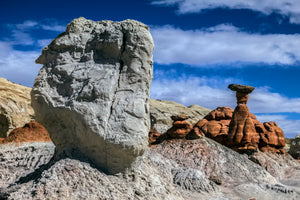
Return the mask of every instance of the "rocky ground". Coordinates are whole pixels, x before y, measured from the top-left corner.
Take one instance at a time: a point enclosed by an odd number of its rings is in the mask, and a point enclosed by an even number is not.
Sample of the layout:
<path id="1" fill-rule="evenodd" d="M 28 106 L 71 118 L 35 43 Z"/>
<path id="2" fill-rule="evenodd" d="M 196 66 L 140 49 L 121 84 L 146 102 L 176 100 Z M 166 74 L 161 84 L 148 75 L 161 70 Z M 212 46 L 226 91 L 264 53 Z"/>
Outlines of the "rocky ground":
<path id="1" fill-rule="evenodd" d="M 143 156 L 138 157 L 130 169 L 123 173 L 108 175 L 96 168 L 89 162 L 81 157 L 74 158 L 54 157 L 54 144 L 45 142 L 23 143 L 18 146 L 11 144 L 2 144 L 0 152 L 1 157 L 0 166 L 0 199 L 105 199 L 248 199 L 252 198 L 259 199 L 300 199 L 300 165 L 287 154 L 283 155 L 277 155 L 265 153 L 257 153 L 248 159 L 248 155 L 242 155 L 208 138 L 203 137 L 196 140 L 190 140 L 180 139 L 168 141 L 152 146 L 146 150 Z"/>

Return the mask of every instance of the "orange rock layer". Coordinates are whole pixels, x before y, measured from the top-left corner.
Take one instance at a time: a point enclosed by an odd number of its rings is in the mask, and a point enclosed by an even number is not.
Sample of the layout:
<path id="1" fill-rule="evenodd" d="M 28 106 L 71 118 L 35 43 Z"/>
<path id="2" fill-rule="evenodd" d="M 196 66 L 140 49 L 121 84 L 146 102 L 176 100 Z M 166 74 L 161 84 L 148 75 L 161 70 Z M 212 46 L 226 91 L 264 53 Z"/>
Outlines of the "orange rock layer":
<path id="1" fill-rule="evenodd" d="M 285 144 L 284 135 L 283 131 L 279 128 L 275 122 L 268 122 L 262 123 L 257 120 L 254 114 L 248 112 L 248 108 L 245 107 L 246 104 L 239 104 L 235 110 L 229 107 L 219 107 L 211 112 L 201 120 L 199 121 L 193 126 L 183 119 L 179 120 L 175 117 L 173 117 L 173 126 L 165 134 L 159 133 L 152 129 L 149 134 L 149 145 L 157 144 L 165 140 L 175 139 L 176 138 L 197 139 L 204 135 L 234 150 L 242 153 L 247 152 L 251 152 L 259 150 L 263 152 L 268 152 L 281 154 L 285 152 L 284 148 Z"/>
<path id="2" fill-rule="evenodd" d="M 254 114 L 250 113 L 247 109 L 242 106 L 246 104 L 241 104 L 234 110 L 228 107 L 219 107 L 211 112 L 203 119 L 198 122 L 194 127 L 198 129 L 200 133 L 210 138 L 239 152 L 254 151 L 258 150 L 265 152 L 280 153 L 278 154 L 285 153 L 284 147 L 285 145 L 284 135 L 283 131 L 278 126 L 275 122 L 268 122 L 262 123 L 257 120 Z M 239 116 L 235 118 L 234 113 L 238 113 Z M 229 116 L 234 116 L 231 118 L 227 117 Z"/>
<path id="3" fill-rule="evenodd" d="M 24 127 L 14 129 L 10 134 L 9 136 L 0 140 L 0 144 L 11 143 L 31 142 L 40 141 L 50 142 L 51 140 L 47 131 L 42 125 L 36 122 L 32 122 L 25 124 Z"/>

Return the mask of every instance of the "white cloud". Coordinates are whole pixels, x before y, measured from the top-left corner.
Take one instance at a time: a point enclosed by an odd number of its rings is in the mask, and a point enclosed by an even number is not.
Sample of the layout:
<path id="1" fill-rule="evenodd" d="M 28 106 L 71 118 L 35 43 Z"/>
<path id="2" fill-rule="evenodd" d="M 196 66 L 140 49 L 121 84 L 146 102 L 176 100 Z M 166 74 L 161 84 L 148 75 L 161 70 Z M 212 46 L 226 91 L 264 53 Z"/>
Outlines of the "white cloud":
<path id="1" fill-rule="evenodd" d="M 290 23 L 300 23 L 300 0 L 155 0 L 151 3 L 155 5 L 170 6 L 179 6 L 177 11 L 179 14 L 196 13 L 201 12 L 206 9 L 224 8 L 233 9 L 248 9 L 260 12 L 268 15 L 274 12 L 285 16 L 290 17 Z"/>
<path id="2" fill-rule="evenodd" d="M 15 30 L 22 31 L 26 31 L 35 29 L 50 30 L 50 31 L 63 32 L 65 31 L 66 27 L 65 25 L 59 25 L 58 22 L 52 20 L 52 21 L 39 22 L 31 20 L 27 20 L 22 23 L 18 24 L 9 24 L 8 26 Z"/>
<path id="3" fill-rule="evenodd" d="M 185 105 L 188 106 L 192 104 L 197 104 L 212 109 L 214 109 L 219 106 L 229 106 L 234 108 L 236 105 L 235 93 L 229 90 L 227 86 L 232 83 L 241 83 L 240 80 L 230 78 L 226 79 L 219 77 L 214 77 L 210 78 L 204 77 L 181 76 L 184 78 L 174 79 L 165 79 L 162 75 L 159 77 L 155 77 L 151 85 L 151 98 L 166 100 L 172 100 Z M 277 93 L 271 93 L 267 87 L 261 87 L 255 89 L 249 96 L 248 106 L 251 112 L 256 113 L 270 113 L 291 112 L 300 113 L 300 98 L 289 98 Z"/>
<path id="4" fill-rule="evenodd" d="M 31 33 L 36 30 L 41 30 L 62 31 L 62 26 L 58 25 L 55 21 L 40 23 L 36 21 L 27 20 L 22 23 L 18 24 L 9 24 L 8 27 L 12 33 L 10 38 L 6 38 L 6 41 L 0 41 L 0 77 L 4 77 L 11 81 L 27 86 L 32 87 L 35 78 L 41 66 L 34 63 L 40 54 L 41 48 L 47 46 L 51 41 L 51 39 L 37 39 L 33 37 Z M 31 51 L 22 51 L 14 49 L 14 45 L 32 46 L 37 50 Z"/>
<path id="5" fill-rule="evenodd" d="M 58 25 L 41 25 L 41 27 L 43 30 L 47 30 L 59 32 L 64 32 L 66 30 L 66 26 Z"/>
<path id="6" fill-rule="evenodd" d="M 162 64 L 182 63 L 184 64 L 200 66 L 222 64 L 251 63 L 262 63 L 270 65 L 277 64 L 288 65 L 292 65 L 300 61 L 300 34 L 287 35 L 281 34 L 267 34 L 269 35 L 252 34 L 240 31 L 239 29 L 233 26 L 223 24 L 218 26 L 199 30 L 182 30 L 171 26 L 155 27 L 151 29 L 155 44 L 154 57 L 155 62 Z"/>
<path id="7" fill-rule="evenodd" d="M 0 76 L 14 82 L 31 87 L 32 87 L 35 78 L 39 70 L 41 65 L 39 65 L 35 64 L 35 60 L 40 54 L 40 52 L 34 51 L 18 51 L 13 49 L 10 43 L 0 41 Z"/>
<path id="8" fill-rule="evenodd" d="M 289 98 L 277 93 L 273 93 L 271 92 L 266 88 L 258 88 L 254 90 L 249 99 L 249 104 L 248 102 L 249 108 L 254 111 L 252 112 L 259 113 L 268 113 L 287 112 L 293 112 L 300 113 L 300 98 Z"/>
<path id="9" fill-rule="evenodd" d="M 20 30 L 13 30 L 12 33 L 13 39 L 12 41 L 14 45 L 33 45 L 34 43 L 34 39 L 30 36 L 31 35 L 27 33 Z"/>
<path id="10" fill-rule="evenodd" d="M 262 122 L 275 121 L 278 125 L 284 132 L 285 133 L 285 137 L 291 138 L 296 136 L 296 135 L 300 133 L 300 120 L 292 120 L 288 119 L 286 115 L 256 115 L 257 119 Z"/>
<path id="11" fill-rule="evenodd" d="M 65 26 L 59 25 L 55 21 L 40 23 L 36 22 L 38 21 L 27 20 L 22 23 L 18 24 L 8 24 L 8 27 L 12 33 L 10 38 L 8 38 L 11 44 L 16 45 L 30 46 L 31 45 L 37 45 L 37 47 L 43 47 L 49 44 L 50 43 L 46 44 L 46 42 L 51 42 L 51 40 L 49 39 L 44 39 L 36 40 L 36 39 L 32 37 L 32 31 L 39 30 L 44 30 L 48 31 L 61 32 L 65 31 Z"/>
<path id="12" fill-rule="evenodd" d="M 16 24 L 15 27 L 20 30 L 28 29 L 33 28 L 39 25 L 38 24 L 36 21 L 29 20 L 28 20 L 24 21 L 24 22 L 20 24 Z"/>
<path id="13" fill-rule="evenodd" d="M 226 91 L 225 88 L 213 87 L 209 86 L 209 82 L 212 82 L 216 80 L 210 80 L 203 78 L 190 77 L 186 79 L 181 78 L 179 79 L 168 80 L 170 79 L 156 79 L 152 80 L 150 97 L 154 99 L 169 100 L 177 102 L 183 104 L 187 106 L 194 104 L 213 109 L 219 106 L 234 106 L 235 101 L 235 97 L 231 93 L 230 91 Z"/>
<path id="14" fill-rule="evenodd" d="M 42 48 L 43 48 L 47 46 L 51 43 L 52 39 L 40 39 L 42 40 L 37 40 L 37 45 Z"/>

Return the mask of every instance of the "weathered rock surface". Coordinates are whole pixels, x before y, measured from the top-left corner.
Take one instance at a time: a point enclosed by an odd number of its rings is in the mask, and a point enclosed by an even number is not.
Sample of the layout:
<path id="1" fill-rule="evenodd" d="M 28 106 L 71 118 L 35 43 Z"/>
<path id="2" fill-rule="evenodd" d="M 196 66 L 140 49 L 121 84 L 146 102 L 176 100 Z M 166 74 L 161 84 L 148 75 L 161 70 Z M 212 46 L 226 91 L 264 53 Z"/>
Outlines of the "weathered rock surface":
<path id="1" fill-rule="evenodd" d="M 268 171 L 271 175 L 275 177 L 281 181 L 282 180 L 290 179 L 294 180 L 298 179 L 298 184 L 296 185 L 300 186 L 300 168 L 299 162 L 291 157 L 291 155 L 287 154 L 275 154 L 271 152 L 256 152 L 250 155 L 249 154 L 249 159 L 258 164 Z"/>
<path id="2" fill-rule="evenodd" d="M 154 151 L 158 152 L 164 156 L 164 157 L 176 162 L 180 168 L 198 170 L 202 173 L 202 180 L 205 179 L 209 182 L 202 181 L 206 189 L 201 190 L 200 194 L 190 193 L 186 194 L 186 189 L 182 192 L 186 199 L 220 199 L 224 198 L 233 199 L 248 199 L 252 198 L 261 199 L 289 199 L 287 198 L 295 199 L 299 198 L 299 186 L 290 188 L 282 184 L 276 180 L 267 172 L 253 163 L 245 156 L 237 153 L 207 138 L 203 137 L 201 139 L 195 140 L 186 140 L 182 139 L 166 141 L 158 145 L 153 146 Z M 299 174 L 300 170 L 298 163 L 296 167 L 293 168 L 294 172 L 293 174 Z M 185 183 L 187 184 L 192 180 L 188 180 L 189 176 L 185 176 L 187 179 Z M 279 158 L 277 165 L 281 165 Z M 185 185 L 181 183 L 178 185 L 183 185 L 183 189 Z M 283 166 L 280 170 L 284 170 Z M 208 192 L 206 194 L 203 190 Z"/>
<path id="3" fill-rule="evenodd" d="M 195 124 L 197 122 L 210 112 L 212 110 L 196 105 L 192 105 L 188 107 L 185 106 L 181 104 L 171 101 L 158 100 L 150 99 L 150 110 L 151 124 L 151 128 L 161 133 L 165 133 L 168 129 L 172 127 L 173 121 L 170 116 L 182 114 L 187 116 L 188 117 L 187 121 L 191 124 Z"/>
<path id="4" fill-rule="evenodd" d="M 292 139 L 291 139 L 289 151 L 288 153 L 292 155 L 294 158 L 299 160 L 300 158 L 300 134 L 299 134 L 296 136 Z"/>
<path id="5" fill-rule="evenodd" d="M 34 112 L 31 106 L 31 102 L 30 95 L 31 88 L 27 87 L 17 84 L 11 82 L 3 78 L 0 78 L 0 138 L 4 138 L 8 136 L 13 129 L 23 126 L 34 119 Z"/>
<path id="6" fill-rule="evenodd" d="M 264 152 L 279 153 L 277 154 L 285 153 L 284 146 L 285 148 L 285 142 L 284 133 L 280 127 L 279 128 L 276 122 L 265 122 L 264 121 L 263 126 L 259 123 L 256 123 L 255 126 L 257 131 L 260 135 L 260 139 L 259 146 L 260 150 Z"/>
<path id="7" fill-rule="evenodd" d="M 300 194 L 300 166 L 299 162 L 291 157 L 291 155 L 287 154 L 276 154 L 268 152 L 263 153 L 261 152 L 257 152 L 249 156 L 249 159 L 258 164 L 268 171 L 270 174 L 278 179 L 280 183 L 285 185 L 292 190 Z"/>
<path id="8" fill-rule="evenodd" d="M 195 132 L 199 134 L 197 135 L 204 135 L 215 140 L 216 141 L 224 145 L 228 143 L 227 139 L 228 135 L 229 125 L 232 118 L 233 113 L 233 109 L 229 107 L 219 107 L 207 114 L 204 118 L 194 125 L 193 130 Z"/>
<path id="9" fill-rule="evenodd" d="M 163 134 L 156 131 L 152 129 L 150 129 L 149 134 L 149 142 L 148 140 L 149 146 L 152 145 L 160 143 L 161 136 L 163 135 Z"/>
<path id="10" fill-rule="evenodd" d="M 42 125 L 37 122 L 33 121 L 26 124 L 23 127 L 14 129 L 10 134 L 9 136 L 3 139 L 0 143 L 10 143 L 31 142 L 40 141 L 51 142 L 51 140 L 48 132 Z"/>
<path id="11" fill-rule="evenodd" d="M 203 137 L 197 140 L 189 140 L 181 139 L 165 141 L 148 149 L 143 156 L 138 157 L 130 169 L 125 172 L 114 175 L 108 175 L 98 170 L 86 162 L 68 158 L 53 159 L 30 175 L 20 174 L 8 183 L 2 182 L 2 189 L 0 189 L 0 198 L 11 199 L 113 199 L 210 199 L 248 199 L 252 198 L 261 199 L 299 199 L 300 190 L 293 178 L 285 176 L 283 182 L 287 182 L 289 186 L 284 185 L 260 166 L 251 161 L 245 156 L 237 153 L 207 138 Z M 32 160 L 41 159 L 41 163 L 50 158 L 44 155 L 46 147 L 34 144 L 28 151 L 30 145 L 17 147 L 19 155 L 26 157 L 27 162 Z M 10 155 L 14 152 L 12 149 L 4 151 L 5 161 L 10 163 L 11 169 L 17 170 L 22 169 L 26 165 L 17 166 L 21 162 Z M 285 167 L 277 160 L 273 159 L 272 164 L 282 165 L 281 170 Z M 299 173 L 300 169 L 295 166 L 293 175 Z M 34 165 L 28 165 L 30 173 Z M 40 154 L 32 154 L 32 149 Z M 9 183 L 16 183 L 8 187 Z M 22 159 L 22 163 L 26 163 L 26 161 Z M 48 154 L 54 155 L 53 151 Z M 22 176 L 21 181 L 17 181 Z"/>
<path id="12" fill-rule="evenodd" d="M 238 93 L 244 93 L 248 94 L 252 92 L 255 88 L 251 86 L 245 85 L 235 84 L 231 84 L 227 86 L 229 87 L 228 88 L 233 91 L 236 91 Z"/>
<path id="13" fill-rule="evenodd" d="M 286 138 L 285 136 L 285 147 L 284 148 L 286 152 L 289 152 L 291 142 L 291 138 Z"/>
<path id="14" fill-rule="evenodd" d="M 8 187 L 11 184 L 15 184 L 20 178 L 32 173 L 36 170 L 41 166 L 48 163 L 52 157 L 54 153 L 55 147 L 53 143 L 49 142 L 36 142 L 32 143 L 23 143 L 17 146 L 13 143 L 7 144 L 0 144 L 0 189 Z"/>
<path id="15" fill-rule="evenodd" d="M 184 120 L 188 119 L 189 118 L 185 115 L 174 115 L 170 118 L 173 120 L 173 126 L 169 129 L 167 130 L 166 135 L 170 138 L 174 139 L 175 138 L 185 138 L 188 133 L 192 130 L 192 125 L 188 122 Z"/>
<path id="16" fill-rule="evenodd" d="M 230 125 L 234 111 L 231 107 L 219 107 L 212 111 L 200 121 L 194 125 L 192 132 L 190 134 L 197 131 L 199 136 L 204 135 L 224 145 L 234 149 L 240 152 L 243 152 L 249 150 L 256 150 L 258 149 L 263 152 L 268 152 L 280 154 L 285 153 L 284 146 L 285 146 L 284 135 L 283 131 L 279 128 L 275 122 L 268 122 L 262 123 L 257 120 L 254 114 L 250 113 L 249 112 L 248 119 L 254 125 L 250 128 L 246 127 L 246 131 L 253 130 L 254 128 L 255 134 L 253 132 L 249 132 L 256 137 L 251 137 L 243 141 L 245 142 L 240 144 L 238 143 L 234 145 L 228 140 L 228 134 L 230 127 Z M 256 145 L 250 146 L 243 146 L 247 140 Z M 240 146 L 242 148 L 236 148 Z"/>
<path id="17" fill-rule="evenodd" d="M 259 150 L 266 152 L 278 153 L 279 154 L 285 153 L 284 149 L 285 145 L 284 133 L 275 122 L 268 122 L 262 123 L 257 120 L 254 114 L 250 113 L 247 106 L 248 96 L 254 89 L 255 87 L 232 84 L 227 87 L 236 92 L 237 106 L 234 111 L 228 107 L 219 107 L 212 111 L 201 120 L 195 124 L 191 133 L 192 137 L 190 138 L 196 138 L 202 135 L 204 135 L 239 152 L 253 152 Z"/>
<path id="18" fill-rule="evenodd" d="M 239 151 L 245 151 L 254 150 L 254 151 L 258 149 L 259 138 L 259 134 L 256 132 L 255 127 L 250 115 L 248 107 L 247 108 L 248 94 L 254 90 L 254 87 L 234 84 L 232 84 L 227 87 L 233 91 L 236 91 L 237 105 L 235 109 L 231 120 L 229 125 L 228 136 L 228 142 L 231 147 Z"/>
<path id="19" fill-rule="evenodd" d="M 148 145 L 148 133 L 150 128 L 149 107 L 149 89 L 153 74 L 152 61 L 153 41 L 147 26 L 137 21 L 127 20 L 120 22 L 105 21 L 97 22 L 80 18 L 72 21 L 67 27 L 66 32 L 62 33 L 45 48 L 36 62 L 44 65 L 36 78 L 32 92 L 32 105 L 36 112 L 37 121 L 45 126 L 57 148 L 58 153 L 70 154 L 75 151 L 88 157 L 98 166 L 111 174 L 125 170 Z"/>

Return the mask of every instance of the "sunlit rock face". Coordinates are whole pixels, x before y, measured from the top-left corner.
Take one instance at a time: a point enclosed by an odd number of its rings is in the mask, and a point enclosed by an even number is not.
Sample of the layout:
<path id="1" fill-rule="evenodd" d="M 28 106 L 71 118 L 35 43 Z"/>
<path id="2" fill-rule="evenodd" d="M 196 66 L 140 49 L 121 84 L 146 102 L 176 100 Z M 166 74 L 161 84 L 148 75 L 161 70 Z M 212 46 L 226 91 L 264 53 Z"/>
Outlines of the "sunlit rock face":
<path id="1" fill-rule="evenodd" d="M 97 166 L 110 173 L 116 173 L 124 170 L 131 165 L 136 156 L 140 155 L 148 145 L 148 134 L 150 126 L 149 107 L 149 91 L 153 73 L 152 61 L 153 41 L 147 26 L 134 20 L 127 20 L 120 22 L 104 21 L 98 22 L 79 18 L 73 20 L 67 27 L 65 32 L 61 34 L 42 50 L 42 55 L 35 61 L 44 65 L 37 77 L 31 94 L 33 107 L 37 114 L 37 121 L 46 127 L 57 149 L 57 153 L 73 156 L 78 154 L 88 158 Z"/>
<path id="2" fill-rule="evenodd" d="M 31 106 L 31 102 L 30 95 L 31 88 L 20 85 L 9 81 L 3 78 L 0 78 L 0 138 L 4 138 L 8 136 L 13 129 L 24 126 L 27 123 L 34 120 L 34 111 Z"/>
<path id="3" fill-rule="evenodd" d="M 251 152 L 259 150 L 264 152 L 268 152 L 281 154 L 285 152 L 284 148 L 285 144 L 283 130 L 274 122 L 268 122 L 262 123 L 258 121 L 254 114 L 250 113 L 247 104 L 249 98 L 248 94 L 252 92 L 255 89 L 253 87 L 234 84 L 229 85 L 230 90 L 236 91 L 237 103 L 235 110 L 229 107 L 219 107 L 212 111 L 201 120 L 195 124 L 191 133 L 198 133 L 195 135 L 204 135 L 239 152 Z"/>

